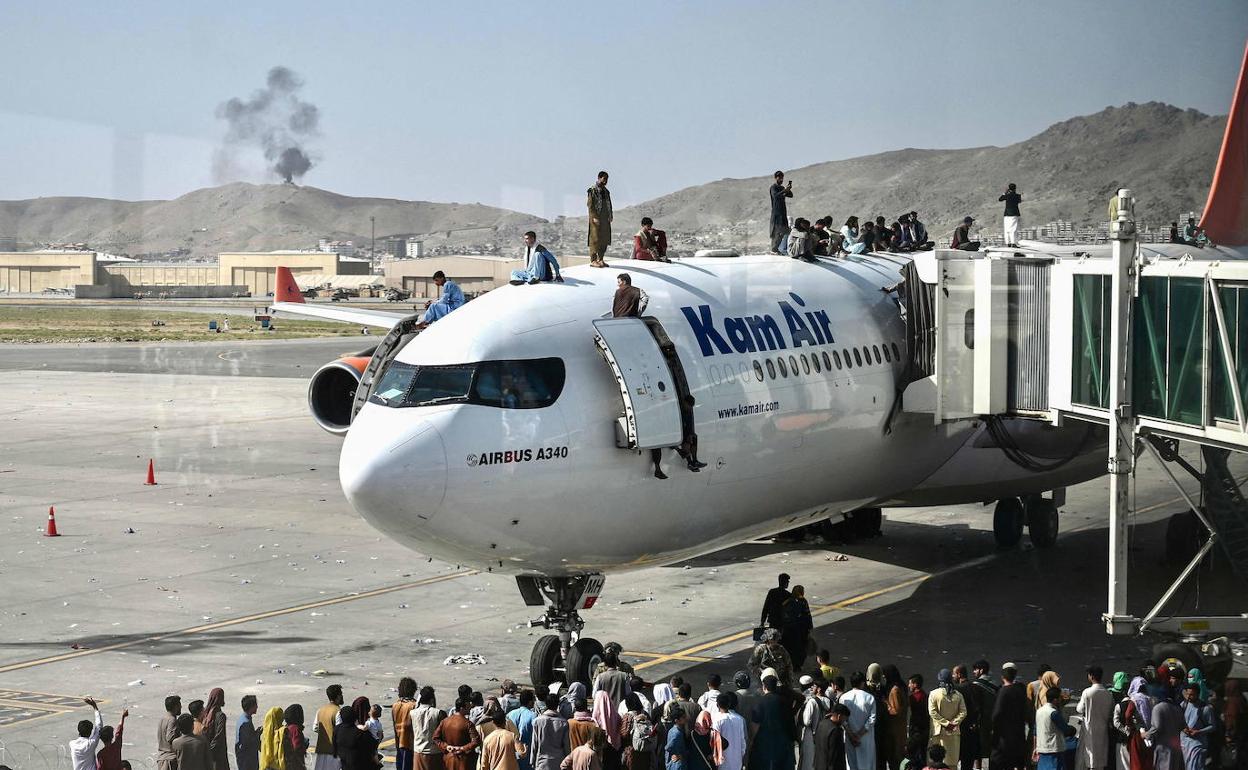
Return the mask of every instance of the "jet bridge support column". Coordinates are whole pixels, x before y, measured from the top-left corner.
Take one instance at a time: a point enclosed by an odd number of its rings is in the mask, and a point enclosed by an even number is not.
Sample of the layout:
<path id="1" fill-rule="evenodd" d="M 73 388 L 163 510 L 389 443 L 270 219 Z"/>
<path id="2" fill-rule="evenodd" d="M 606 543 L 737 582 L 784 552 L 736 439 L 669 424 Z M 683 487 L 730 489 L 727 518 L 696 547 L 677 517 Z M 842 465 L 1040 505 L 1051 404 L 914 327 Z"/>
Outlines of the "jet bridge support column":
<path id="1" fill-rule="evenodd" d="M 1109 424 L 1111 435 L 1108 460 L 1110 487 L 1108 607 L 1103 616 L 1108 634 L 1127 635 L 1138 631 L 1138 620 L 1130 616 L 1127 604 L 1130 496 L 1130 483 L 1134 460 L 1135 430 L 1131 400 L 1131 354 L 1130 349 L 1131 313 L 1137 269 L 1135 265 L 1136 235 L 1131 192 L 1124 188 L 1117 191 L 1117 219 L 1109 224 L 1112 243 L 1112 271 L 1109 376 Z"/>

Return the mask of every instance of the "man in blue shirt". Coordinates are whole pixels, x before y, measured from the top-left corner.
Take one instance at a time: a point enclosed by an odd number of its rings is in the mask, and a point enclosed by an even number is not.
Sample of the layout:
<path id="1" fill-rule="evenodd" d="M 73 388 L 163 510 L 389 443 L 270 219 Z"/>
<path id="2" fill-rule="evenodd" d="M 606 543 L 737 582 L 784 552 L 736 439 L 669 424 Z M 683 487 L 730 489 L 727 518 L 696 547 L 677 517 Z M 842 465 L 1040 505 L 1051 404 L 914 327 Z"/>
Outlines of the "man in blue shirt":
<path id="1" fill-rule="evenodd" d="M 685 733 L 685 729 L 688 718 L 687 712 L 681 708 L 675 708 L 670 710 L 672 725 L 668 732 L 664 750 L 664 754 L 666 770 L 686 770 L 687 766 L 688 739 Z"/>
<path id="2" fill-rule="evenodd" d="M 241 704 L 242 712 L 239 716 L 236 725 L 235 759 L 238 770 L 259 770 L 259 754 L 261 743 L 261 736 L 253 723 L 252 719 L 258 708 L 256 695 L 247 695 L 242 698 Z"/>
<path id="3" fill-rule="evenodd" d="M 1212 707 L 1200 699 L 1200 686 L 1196 683 L 1188 683 L 1184 688 L 1183 716 L 1185 723 L 1181 736 L 1181 743 L 1185 770 L 1203 770 L 1208 753 L 1209 738 L 1215 729 L 1214 713 Z"/>
<path id="4" fill-rule="evenodd" d="M 532 766 L 530 759 L 533 740 L 533 722 L 539 714 L 533 709 L 536 701 L 534 690 L 525 689 L 519 693 L 519 706 L 507 713 L 507 717 L 516 727 L 519 733 L 519 741 L 526 749 L 525 755 L 517 758 L 520 770 L 531 770 Z"/>
<path id="5" fill-rule="evenodd" d="M 447 279 L 443 271 L 439 270 L 434 273 L 433 278 L 434 283 L 442 290 L 439 300 L 427 302 L 425 314 L 416 328 L 422 329 L 462 306 L 465 302 L 464 294 L 457 284 Z"/>

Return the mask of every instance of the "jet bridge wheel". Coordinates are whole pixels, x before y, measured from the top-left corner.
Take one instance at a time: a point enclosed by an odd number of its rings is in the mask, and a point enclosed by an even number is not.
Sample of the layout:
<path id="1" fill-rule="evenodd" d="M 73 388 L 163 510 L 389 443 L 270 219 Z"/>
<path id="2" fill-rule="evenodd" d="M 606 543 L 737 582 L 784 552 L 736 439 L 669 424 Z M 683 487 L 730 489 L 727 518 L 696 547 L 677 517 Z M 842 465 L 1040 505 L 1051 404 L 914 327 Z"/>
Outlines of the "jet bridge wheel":
<path id="1" fill-rule="evenodd" d="M 565 670 L 565 678 L 569 685 L 574 681 L 579 681 L 588 686 L 592 685 L 596 669 L 604 654 L 604 647 L 598 640 L 584 637 L 577 640 L 570 648 L 567 656 Z"/>
<path id="2" fill-rule="evenodd" d="M 554 633 L 540 638 L 532 650 L 530 662 L 530 675 L 531 681 L 536 691 L 544 694 L 551 684 L 559 680 L 559 669 L 562 662 L 561 643 L 560 637 Z"/>
<path id="3" fill-rule="evenodd" d="M 1058 537 L 1059 525 L 1059 519 L 1058 508 L 1052 500 L 1036 496 L 1027 499 L 1026 506 L 1026 514 L 1029 537 L 1032 543 L 1036 548 L 1045 549 L 1055 545 Z"/>
<path id="4" fill-rule="evenodd" d="M 1021 500 L 1015 497 L 999 499 L 994 510 L 993 525 L 994 537 L 998 548 L 1005 550 L 1017 546 L 1022 536 L 1024 521 L 1024 507 Z"/>

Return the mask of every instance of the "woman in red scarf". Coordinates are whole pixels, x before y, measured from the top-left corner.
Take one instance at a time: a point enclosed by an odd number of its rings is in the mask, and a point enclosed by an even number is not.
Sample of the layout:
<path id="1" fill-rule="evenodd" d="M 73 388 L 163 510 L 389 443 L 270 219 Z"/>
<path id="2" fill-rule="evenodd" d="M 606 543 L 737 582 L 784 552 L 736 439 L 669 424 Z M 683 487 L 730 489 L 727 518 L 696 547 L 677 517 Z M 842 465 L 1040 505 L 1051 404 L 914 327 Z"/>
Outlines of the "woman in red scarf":
<path id="1" fill-rule="evenodd" d="M 715 770 L 723 763 L 725 742 L 718 730 L 714 729 L 711 715 L 709 711 L 702 711 L 695 722 L 691 734 L 691 744 L 693 749 L 690 753 L 688 764 L 689 770 Z"/>
<path id="2" fill-rule="evenodd" d="M 306 755 L 310 744 L 304 732 L 304 712 L 301 704 L 293 704 L 284 711 L 284 718 L 286 726 L 283 736 L 283 746 L 284 770 L 306 770 Z"/>

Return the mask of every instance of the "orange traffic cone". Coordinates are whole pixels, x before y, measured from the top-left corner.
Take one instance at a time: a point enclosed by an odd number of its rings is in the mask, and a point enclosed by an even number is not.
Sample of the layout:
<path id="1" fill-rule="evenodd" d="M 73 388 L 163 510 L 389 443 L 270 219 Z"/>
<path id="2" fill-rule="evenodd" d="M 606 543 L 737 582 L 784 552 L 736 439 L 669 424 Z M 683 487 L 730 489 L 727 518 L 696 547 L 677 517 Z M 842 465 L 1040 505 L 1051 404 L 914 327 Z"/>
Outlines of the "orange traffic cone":
<path id="1" fill-rule="evenodd" d="M 45 533 L 45 537 L 60 537 L 56 524 L 54 506 L 49 506 L 48 520 Z"/>
<path id="2" fill-rule="evenodd" d="M 152 486 L 157 485 L 154 475 L 154 461 L 149 458 L 149 463 L 146 480 L 143 484 Z"/>

